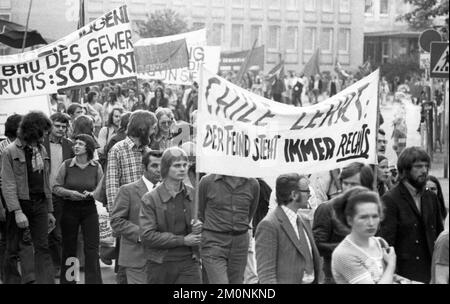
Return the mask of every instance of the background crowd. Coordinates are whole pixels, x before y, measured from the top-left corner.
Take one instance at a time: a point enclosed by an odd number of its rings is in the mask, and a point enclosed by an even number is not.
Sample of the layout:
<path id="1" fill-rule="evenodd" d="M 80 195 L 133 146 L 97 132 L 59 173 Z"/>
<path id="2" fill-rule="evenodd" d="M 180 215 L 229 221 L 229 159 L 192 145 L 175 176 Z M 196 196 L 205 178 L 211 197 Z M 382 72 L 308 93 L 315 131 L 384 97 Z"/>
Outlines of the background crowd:
<path id="1" fill-rule="evenodd" d="M 114 260 L 118 284 L 198 284 L 203 283 L 230 284 L 393 283 L 448 283 L 448 222 L 444 225 L 447 212 L 439 181 L 429 175 L 430 157 L 422 148 L 401 146 L 397 151 L 398 161 L 385 157 L 386 135 L 380 129 L 378 139 L 378 167 L 355 163 L 341 170 L 305 175 L 295 173 L 278 176 L 274 190 L 262 179 L 251 179 L 210 174 L 197 179 L 195 160 L 195 131 L 198 102 L 198 83 L 188 86 L 170 86 L 158 81 L 129 80 L 88 87 L 81 91 L 67 91 L 51 96 L 51 117 L 36 112 L 8 117 L 5 132 L 6 139 L 0 143 L 2 204 L 0 208 L 1 236 L 0 250 L 1 280 L 5 283 L 54 283 L 56 278 L 62 283 L 78 282 L 76 267 L 83 269 L 86 284 L 102 284 L 100 261 L 110 266 Z M 246 73 L 241 81 L 231 73 L 223 76 L 247 89 L 273 100 L 297 106 L 314 105 L 357 81 L 352 75 L 344 82 L 337 76 L 321 74 L 311 77 L 291 73 L 287 76 Z M 381 83 L 382 100 L 392 92 L 399 92 L 400 82 L 393 89 L 384 78 Z M 198 187 L 198 210 L 194 209 L 195 191 Z M 410 93 L 411 88 L 403 83 L 404 93 Z M 111 229 L 115 240 L 108 233 Z"/>

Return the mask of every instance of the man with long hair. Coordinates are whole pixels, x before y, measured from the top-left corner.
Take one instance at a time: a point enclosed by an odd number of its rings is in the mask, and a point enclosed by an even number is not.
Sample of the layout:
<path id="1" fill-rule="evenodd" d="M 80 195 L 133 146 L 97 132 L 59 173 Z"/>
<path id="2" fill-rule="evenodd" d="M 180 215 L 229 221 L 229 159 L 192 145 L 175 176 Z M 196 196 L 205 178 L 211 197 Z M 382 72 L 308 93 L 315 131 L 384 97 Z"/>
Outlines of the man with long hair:
<path id="1" fill-rule="evenodd" d="M 18 138 L 6 148 L 2 156 L 2 190 L 9 213 L 14 214 L 17 230 L 8 229 L 8 242 L 18 235 L 21 239 L 29 233 L 34 247 L 35 268 L 36 282 L 40 284 L 49 284 L 54 283 L 54 272 L 48 244 L 48 228 L 54 226 L 56 221 L 53 215 L 53 209 L 52 194 L 49 181 L 50 165 L 48 153 L 42 144 L 44 137 L 52 128 L 52 123 L 42 112 L 32 112 L 23 117 L 18 133 Z"/>
<path id="2" fill-rule="evenodd" d="M 114 202 L 121 186 L 138 181 L 143 175 L 142 158 L 144 153 L 148 151 L 152 136 L 155 132 L 157 121 L 156 117 L 153 113 L 146 111 L 137 111 L 131 115 L 127 131 L 127 137 L 122 141 L 116 144 L 108 153 L 108 163 L 106 171 L 106 191 L 108 210 L 111 214 L 114 208 Z M 126 284 L 126 275 L 124 270 L 119 267 L 118 274 L 118 284 Z"/>

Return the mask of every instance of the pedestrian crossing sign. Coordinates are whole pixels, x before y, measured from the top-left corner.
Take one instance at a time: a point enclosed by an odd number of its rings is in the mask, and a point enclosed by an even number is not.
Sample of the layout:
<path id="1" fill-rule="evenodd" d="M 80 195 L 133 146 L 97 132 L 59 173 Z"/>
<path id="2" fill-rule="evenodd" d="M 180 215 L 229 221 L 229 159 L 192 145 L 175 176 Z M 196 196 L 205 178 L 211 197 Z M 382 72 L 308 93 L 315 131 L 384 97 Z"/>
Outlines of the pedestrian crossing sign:
<path id="1" fill-rule="evenodd" d="M 431 77 L 436 78 L 449 78 L 449 42 L 433 42 L 431 48 Z"/>

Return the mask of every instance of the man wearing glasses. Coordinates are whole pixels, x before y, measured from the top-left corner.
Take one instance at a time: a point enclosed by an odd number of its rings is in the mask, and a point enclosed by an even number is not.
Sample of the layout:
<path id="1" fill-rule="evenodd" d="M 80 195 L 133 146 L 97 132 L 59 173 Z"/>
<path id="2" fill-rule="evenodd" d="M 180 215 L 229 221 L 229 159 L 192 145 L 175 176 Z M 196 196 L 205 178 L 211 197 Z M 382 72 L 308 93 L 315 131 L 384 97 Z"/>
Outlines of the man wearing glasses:
<path id="1" fill-rule="evenodd" d="M 61 164 L 66 160 L 74 157 L 74 153 L 72 148 L 73 144 L 71 140 L 66 137 L 70 119 L 66 114 L 60 113 L 55 113 L 50 118 L 53 124 L 52 129 L 49 135 L 44 138 L 44 145 L 50 157 L 50 189 L 52 189 L 55 182 L 56 175 Z M 49 235 L 49 248 L 55 268 L 56 276 L 58 276 L 61 263 L 62 238 L 60 222 L 62 213 L 62 199 L 54 194 L 53 195 L 53 202 L 54 214 L 56 221 L 56 227 Z"/>
<path id="2" fill-rule="evenodd" d="M 316 284 L 319 282 L 320 266 L 320 256 L 314 240 L 310 226 L 305 223 L 298 213 L 298 210 L 308 208 L 308 201 L 311 196 L 308 178 L 297 174 L 287 174 L 279 177 L 276 182 L 276 195 L 278 206 L 275 211 L 270 213 L 259 223 L 256 233 L 256 255 L 258 275 L 260 284 Z"/>

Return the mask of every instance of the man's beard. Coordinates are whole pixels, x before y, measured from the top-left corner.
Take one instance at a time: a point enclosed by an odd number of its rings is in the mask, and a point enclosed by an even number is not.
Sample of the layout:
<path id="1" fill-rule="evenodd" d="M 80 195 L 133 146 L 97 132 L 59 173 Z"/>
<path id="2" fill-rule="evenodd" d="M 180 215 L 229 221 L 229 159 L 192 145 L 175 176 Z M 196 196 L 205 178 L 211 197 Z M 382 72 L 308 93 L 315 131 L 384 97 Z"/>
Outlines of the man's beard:
<path id="1" fill-rule="evenodd" d="M 421 181 L 418 179 L 422 176 L 416 177 L 418 178 L 413 178 L 409 172 L 408 172 L 406 177 L 408 182 L 418 190 L 422 190 L 426 185 L 426 179 L 427 175 L 425 173 L 423 176 L 423 181 Z"/>
<path id="2" fill-rule="evenodd" d="M 149 146 L 151 142 L 150 140 L 149 133 L 146 132 L 145 134 L 141 134 L 139 138 L 139 139 L 141 146 Z"/>

